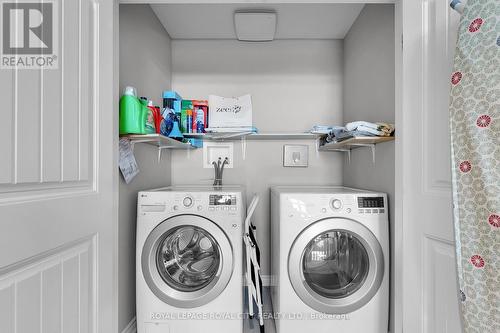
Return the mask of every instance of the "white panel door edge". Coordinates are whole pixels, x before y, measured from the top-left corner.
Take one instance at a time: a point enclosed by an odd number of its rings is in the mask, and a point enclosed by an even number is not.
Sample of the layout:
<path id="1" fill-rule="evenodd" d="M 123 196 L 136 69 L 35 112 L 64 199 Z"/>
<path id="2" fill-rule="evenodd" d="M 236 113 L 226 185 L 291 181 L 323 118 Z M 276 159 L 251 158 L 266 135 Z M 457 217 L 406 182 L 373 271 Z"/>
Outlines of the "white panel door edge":
<path id="1" fill-rule="evenodd" d="M 392 333 L 403 333 L 403 311 L 402 264 L 403 238 L 403 160 L 403 141 L 406 134 L 402 131 L 398 130 L 395 140 L 395 169 L 394 222 L 394 234 L 390 235 L 394 238 L 393 243 L 395 248 L 391 250 L 391 279 L 395 282 L 390 286 L 392 287 L 390 299 L 390 318 L 389 331 Z M 395 64 L 395 124 L 399 129 L 403 122 L 403 98 L 402 94 L 403 74 L 403 49 L 402 45 L 403 23 L 403 0 L 398 0 L 395 5 Z"/>
<path id="2" fill-rule="evenodd" d="M 58 69 L 0 69 L 0 90 L 6 93 L 5 121 L 0 122 L 1 144 L 4 159 L 0 161 L 0 264 L 0 333 L 49 332 L 117 333 L 117 277 L 118 181 L 117 155 L 118 139 L 118 46 L 118 0 L 54 0 L 58 8 L 53 21 L 58 27 Z"/>
<path id="3" fill-rule="evenodd" d="M 450 157 L 448 110 L 451 68 L 459 17 L 457 13 L 449 7 L 449 1 L 435 0 L 402 1 L 403 27 L 402 77 L 401 126 L 397 128 L 402 145 L 398 148 L 400 173 L 398 177 L 402 194 L 399 213 L 402 223 L 397 232 L 398 244 L 396 263 L 400 280 L 396 282 L 402 307 L 402 331 L 406 333 L 419 332 L 435 332 L 452 333 L 461 332 L 458 303 L 458 291 L 456 283 L 455 251 L 452 219 Z"/>

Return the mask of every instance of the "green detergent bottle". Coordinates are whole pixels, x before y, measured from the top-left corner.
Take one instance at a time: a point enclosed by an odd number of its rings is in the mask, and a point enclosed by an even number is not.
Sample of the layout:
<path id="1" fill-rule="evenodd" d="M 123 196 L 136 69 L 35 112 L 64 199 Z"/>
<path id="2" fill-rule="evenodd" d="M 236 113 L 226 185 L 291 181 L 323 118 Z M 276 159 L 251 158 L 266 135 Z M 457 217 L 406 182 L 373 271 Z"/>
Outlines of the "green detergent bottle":
<path id="1" fill-rule="evenodd" d="M 132 87 L 126 87 L 120 101 L 119 124 L 119 130 L 120 134 L 146 134 L 146 124 L 148 112 L 146 108 L 137 97 L 136 89 Z"/>

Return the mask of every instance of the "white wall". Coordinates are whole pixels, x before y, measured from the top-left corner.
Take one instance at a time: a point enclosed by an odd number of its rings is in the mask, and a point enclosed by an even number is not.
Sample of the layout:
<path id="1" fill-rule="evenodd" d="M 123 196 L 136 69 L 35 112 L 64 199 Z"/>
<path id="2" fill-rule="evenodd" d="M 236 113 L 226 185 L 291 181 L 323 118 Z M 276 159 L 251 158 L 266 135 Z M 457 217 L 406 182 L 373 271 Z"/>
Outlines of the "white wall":
<path id="1" fill-rule="evenodd" d="M 342 122 L 343 44 L 341 40 L 283 40 L 266 43 L 247 43 L 235 41 L 184 41 L 172 40 L 172 61 L 173 65 L 172 86 L 185 98 L 206 98 L 210 93 L 225 96 L 237 96 L 248 93 L 252 94 L 254 123 L 261 131 L 305 131 L 315 124 L 336 124 Z M 266 141 L 247 141 L 246 155 L 243 159 L 241 142 L 235 141 L 234 169 L 225 170 L 224 178 L 225 184 L 244 184 L 249 195 L 255 192 L 261 195 L 260 207 L 256 212 L 256 223 L 259 230 L 259 240 L 263 253 L 270 253 L 270 228 L 269 189 L 271 185 L 286 184 L 337 185 L 342 183 L 342 155 L 337 153 L 316 153 L 314 141 L 294 141 L 295 144 L 309 144 L 309 168 L 283 168 L 282 163 L 282 145 L 288 142 Z M 172 184 L 210 184 L 213 178 L 213 169 L 202 169 L 202 149 L 195 151 L 173 151 L 172 156 Z M 263 255 L 263 274 L 269 274 L 269 260 Z"/>
<path id="2" fill-rule="evenodd" d="M 223 96 L 237 96 L 248 93 L 252 93 L 254 112 L 254 124 L 262 131 L 297 131 L 308 130 L 314 124 L 335 123 L 341 121 L 342 105 L 342 40 L 282 40 L 264 43 L 252 43 L 229 40 L 200 40 L 194 41 L 172 40 L 172 61 L 173 65 L 172 86 L 185 98 L 207 98 L 209 94 L 217 94 Z"/>
<path id="3" fill-rule="evenodd" d="M 148 5 L 120 5 L 120 90 L 129 85 L 136 87 L 140 95 L 149 97 L 158 105 L 162 106 L 161 91 L 170 89 L 171 75 L 171 46 L 169 36 L 151 9 Z M 137 192 L 144 189 L 166 186 L 170 184 L 170 155 L 167 151 L 163 152 L 161 163 L 157 163 L 157 151 L 154 147 L 143 144 L 137 144 L 135 148 L 135 156 L 139 165 L 140 174 L 127 186 L 120 175 L 119 204 L 119 310 L 119 331 L 121 332 L 135 315 L 135 245 Z"/>
<path id="4" fill-rule="evenodd" d="M 359 120 L 374 121 L 381 121 L 394 123 L 395 115 L 395 64 L 394 9 L 393 5 L 366 5 L 355 22 L 344 40 L 344 118 L 346 122 Z M 379 191 L 388 193 L 390 209 L 391 234 L 394 235 L 394 204 L 395 176 L 395 156 L 394 141 L 377 145 L 376 150 L 376 161 L 373 165 L 371 150 L 363 148 L 354 151 L 351 157 L 351 164 L 344 164 L 344 185 L 349 186 Z M 392 295 L 394 295 L 394 280 L 392 277 L 391 286 Z M 394 237 L 392 237 L 391 249 L 394 249 Z M 394 278 L 394 270 L 392 266 L 391 274 Z M 393 305 L 391 301 L 391 314 L 393 314 Z"/>

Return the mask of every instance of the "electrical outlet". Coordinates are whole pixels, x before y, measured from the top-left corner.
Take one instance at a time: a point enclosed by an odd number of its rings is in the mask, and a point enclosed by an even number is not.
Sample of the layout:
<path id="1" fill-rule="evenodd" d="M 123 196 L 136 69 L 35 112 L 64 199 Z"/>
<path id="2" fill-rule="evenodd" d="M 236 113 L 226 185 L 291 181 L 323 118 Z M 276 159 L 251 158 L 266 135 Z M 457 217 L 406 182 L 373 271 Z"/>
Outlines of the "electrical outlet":
<path id="1" fill-rule="evenodd" d="M 234 147 L 233 142 L 213 142 L 205 141 L 203 145 L 203 168 L 213 168 L 212 162 L 214 161 L 217 162 L 220 156 L 223 162 L 227 156 L 229 163 L 225 165 L 225 168 L 233 168 L 234 162 L 233 157 L 233 153 Z"/>
<path id="2" fill-rule="evenodd" d="M 308 167 L 308 145 L 283 145 L 283 167 Z"/>

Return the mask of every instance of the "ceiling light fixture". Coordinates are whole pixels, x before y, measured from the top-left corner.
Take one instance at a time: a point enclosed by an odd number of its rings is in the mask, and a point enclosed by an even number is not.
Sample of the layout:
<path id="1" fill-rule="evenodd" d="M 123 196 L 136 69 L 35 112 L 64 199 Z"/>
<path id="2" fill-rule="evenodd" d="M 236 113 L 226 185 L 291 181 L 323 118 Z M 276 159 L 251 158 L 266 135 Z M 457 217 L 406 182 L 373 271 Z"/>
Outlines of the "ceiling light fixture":
<path id="1" fill-rule="evenodd" d="M 239 41 L 245 41 L 259 42 L 268 41 L 273 41 L 276 31 L 277 14 L 273 11 L 261 12 L 251 11 L 253 12 L 243 11 L 237 11 L 234 15 L 234 20 L 236 35 Z"/>

